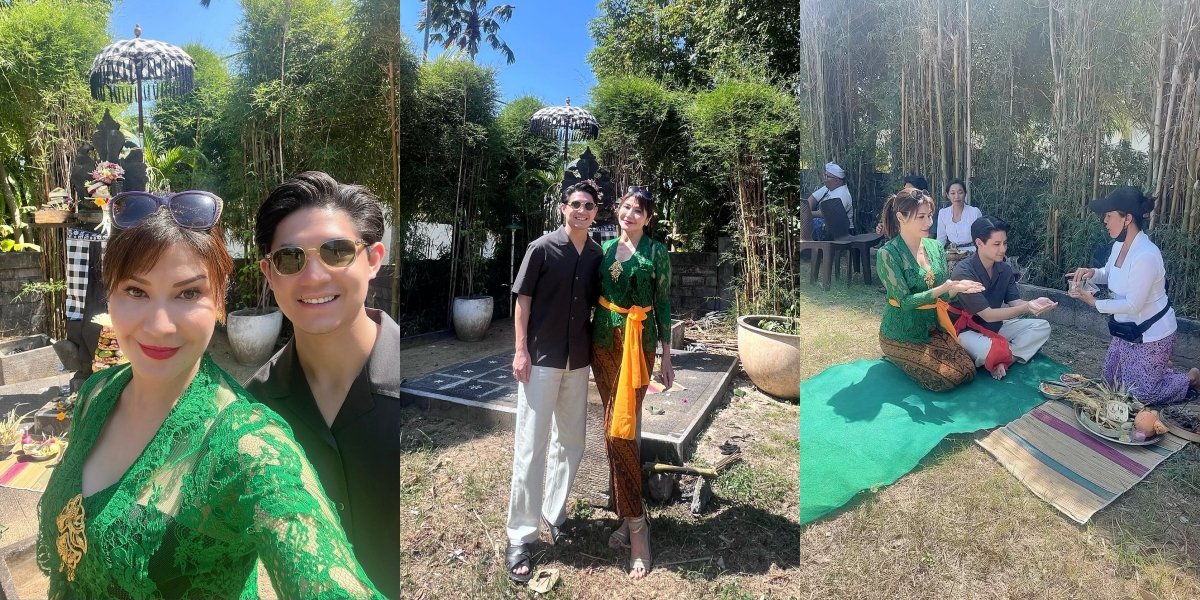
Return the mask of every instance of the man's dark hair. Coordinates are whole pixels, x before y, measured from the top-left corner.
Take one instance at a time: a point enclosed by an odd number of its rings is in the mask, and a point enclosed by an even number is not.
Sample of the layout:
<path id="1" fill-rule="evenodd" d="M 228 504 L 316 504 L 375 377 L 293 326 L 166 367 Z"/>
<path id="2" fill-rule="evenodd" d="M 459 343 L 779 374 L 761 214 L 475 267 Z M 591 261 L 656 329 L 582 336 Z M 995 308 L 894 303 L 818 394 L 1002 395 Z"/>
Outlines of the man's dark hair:
<path id="1" fill-rule="evenodd" d="M 971 226 L 971 232 L 973 240 L 980 240 L 986 243 L 990 238 L 993 232 L 1000 231 L 1008 233 L 1010 226 L 1002 220 L 994 217 L 982 216 L 974 221 Z"/>
<path id="2" fill-rule="evenodd" d="M 573 193 L 578 192 L 586 193 L 591 196 L 593 202 L 599 205 L 599 191 L 595 184 L 590 181 L 582 181 L 572 185 L 564 189 L 561 203 L 567 203 Z"/>
<path id="3" fill-rule="evenodd" d="M 280 222 L 296 211 L 311 208 L 334 208 L 345 212 L 354 224 L 362 240 L 370 244 L 381 241 L 384 234 L 384 219 L 380 202 L 367 188 L 358 185 L 340 184 L 328 174 L 318 171 L 307 171 L 297 175 L 275 188 L 259 208 L 255 225 L 255 243 L 260 254 L 264 255 L 270 252 L 276 230 Z"/>

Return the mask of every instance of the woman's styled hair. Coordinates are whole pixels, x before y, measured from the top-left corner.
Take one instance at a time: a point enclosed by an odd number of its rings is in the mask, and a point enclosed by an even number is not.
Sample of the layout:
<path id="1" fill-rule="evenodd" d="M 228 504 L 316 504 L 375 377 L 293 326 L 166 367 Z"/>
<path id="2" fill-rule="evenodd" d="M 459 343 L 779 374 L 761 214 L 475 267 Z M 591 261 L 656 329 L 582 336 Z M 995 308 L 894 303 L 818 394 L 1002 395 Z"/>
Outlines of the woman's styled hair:
<path id="1" fill-rule="evenodd" d="M 225 309 L 225 293 L 234 264 L 226 248 L 224 236 L 219 224 L 206 232 L 181 227 L 165 208 L 161 208 L 136 225 L 127 229 L 118 229 L 109 240 L 103 257 L 102 282 L 108 294 L 112 295 L 119 283 L 133 276 L 150 271 L 168 248 L 175 246 L 183 246 L 193 251 L 199 261 L 203 264 L 214 292 L 220 321 L 224 321 Z"/>
<path id="2" fill-rule="evenodd" d="M 948 181 L 945 188 L 945 191 L 948 195 L 953 185 L 961 185 L 965 196 L 968 189 L 964 181 L 960 178 L 953 178 Z M 965 203 L 965 197 L 964 200 Z"/>
<path id="3" fill-rule="evenodd" d="M 368 244 L 373 244 L 382 240 L 384 233 L 384 220 L 381 206 L 375 195 L 363 186 L 340 183 L 326 173 L 319 171 L 307 171 L 299 174 L 275 188 L 259 208 L 255 224 L 255 243 L 261 255 L 269 253 L 279 224 L 287 217 L 297 211 L 310 208 L 334 208 L 346 213 L 358 231 L 360 238 Z"/>
<path id="4" fill-rule="evenodd" d="M 922 204 L 928 203 L 932 211 L 934 204 L 933 199 L 929 196 L 927 191 L 918 189 L 898 192 L 888 197 L 881 210 L 881 222 L 884 236 L 889 239 L 899 235 L 900 227 L 897 213 L 904 214 L 906 218 L 911 218 Z"/>

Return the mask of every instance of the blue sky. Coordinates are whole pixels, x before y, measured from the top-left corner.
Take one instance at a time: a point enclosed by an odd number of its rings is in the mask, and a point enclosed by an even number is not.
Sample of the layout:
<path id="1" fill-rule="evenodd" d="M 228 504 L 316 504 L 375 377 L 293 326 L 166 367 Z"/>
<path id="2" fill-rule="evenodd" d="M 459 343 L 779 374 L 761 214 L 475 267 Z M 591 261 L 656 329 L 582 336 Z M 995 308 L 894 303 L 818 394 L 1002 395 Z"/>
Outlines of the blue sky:
<path id="1" fill-rule="evenodd" d="M 503 58 L 484 44 L 477 59 L 480 64 L 495 68 L 504 101 L 531 93 L 551 105 L 561 104 L 568 95 L 576 105 L 585 105 L 591 88 L 596 82 L 586 57 L 593 44 L 586 25 L 597 13 L 595 0 L 509 0 L 515 5 L 512 20 L 502 25 L 501 36 L 515 52 L 517 63 L 506 66 Z M 242 13 L 238 0 L 212 0 L 209 9 L 201 8 L 199 0 L 121 0 L 115 4 L 109 32 L 117 39 L 132 38 L 134 23 L 142 24 L 143 37 L 180 45 L 198 41 L 225 56 L 233 52 L 232 38 Z M 398 0 L 401 4 L 401 28 L 419 55 L 422 36 L 415 27 L 423 4 L 418 0 Z M 429 55 L 436 57 L 442 49 L 432 47 Z"/>
<path id="2" fill-rule="evenodd" d="M 559 105 L 568 95 L 574 105 L 584 105 L 596 81 L 586 57 L 593 45 L 587 25 L 597 14 L 596 0 L 509 0 L 515 7 L 511 20 L 501 26 L 500 36 L 516 54 L 516 63 L 507 66 L 502 56 L 487 47 L 481 50 L 477 58 L 480 64 L 496 68 L 502 98 L 506 100 L 529 94 L 536 96 L 549 105 Z M 401 30 L 413 42 L 413 47 L 419 55 L 424 35 L 415 28 L 423 3 L 418 0 L 401 0 Z M 502 3 L 494 0 L 488 6 Z M 432 47 L 429 55 L 436 56 Z"/>

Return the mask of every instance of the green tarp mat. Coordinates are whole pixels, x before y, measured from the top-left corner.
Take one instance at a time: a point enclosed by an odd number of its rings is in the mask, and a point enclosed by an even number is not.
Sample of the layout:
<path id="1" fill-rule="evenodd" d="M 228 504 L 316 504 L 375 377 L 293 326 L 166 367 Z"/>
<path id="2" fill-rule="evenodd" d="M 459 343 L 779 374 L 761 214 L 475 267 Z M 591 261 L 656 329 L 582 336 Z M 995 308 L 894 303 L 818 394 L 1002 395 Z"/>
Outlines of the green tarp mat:
<path id="1" fill-rule="evenodd" d="M 919 387 L 898 367 L 884 360 L 862 360 L 829 368 L 801 384 L 800 419 L 800 516 L 802 524 L 824 517 L 849 502 L 857 493 L 891 484 L 914 468 L 945 436 L 998 427 L 1013 420 L 1045 401 L 1038 391 L 1039 381 L 1058 378 L 1065 368 L 1039 355 L 1031 363 L 1011 366 L 1007 377 L 999 382 L 981 369 L 973 381 L 948 392 L 930 392 Z"/>

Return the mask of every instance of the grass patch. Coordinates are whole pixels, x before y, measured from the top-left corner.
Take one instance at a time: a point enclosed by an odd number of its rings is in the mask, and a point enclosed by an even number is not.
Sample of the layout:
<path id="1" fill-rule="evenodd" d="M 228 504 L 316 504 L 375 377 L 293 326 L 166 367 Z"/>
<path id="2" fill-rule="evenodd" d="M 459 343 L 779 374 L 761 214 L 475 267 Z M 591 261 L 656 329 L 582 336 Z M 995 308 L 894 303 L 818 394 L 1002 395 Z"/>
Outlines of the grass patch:
<path id="1" fill-rule="evenodd" d="M 721 474 L 716 481 L 716 490 L 732 503 L 763 507 L 781 506 L 794 488 L 793 482 L 771 469 L 751 467 L 742 463 Z"/>

